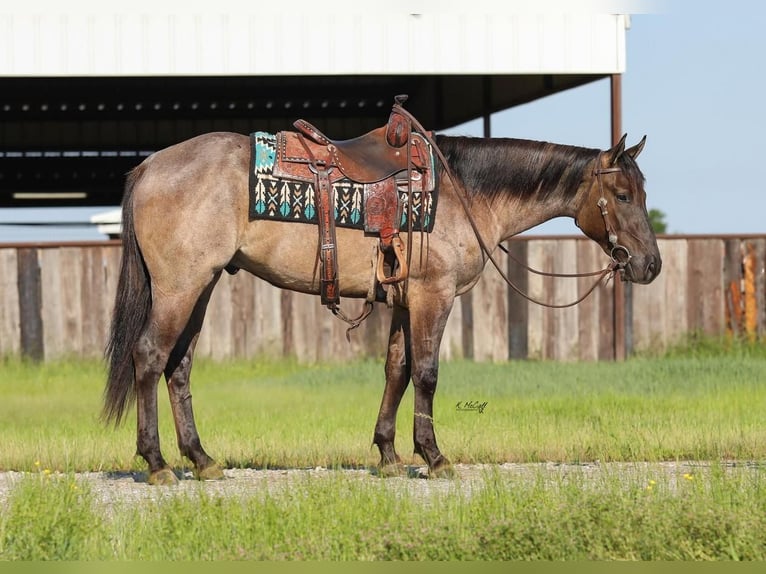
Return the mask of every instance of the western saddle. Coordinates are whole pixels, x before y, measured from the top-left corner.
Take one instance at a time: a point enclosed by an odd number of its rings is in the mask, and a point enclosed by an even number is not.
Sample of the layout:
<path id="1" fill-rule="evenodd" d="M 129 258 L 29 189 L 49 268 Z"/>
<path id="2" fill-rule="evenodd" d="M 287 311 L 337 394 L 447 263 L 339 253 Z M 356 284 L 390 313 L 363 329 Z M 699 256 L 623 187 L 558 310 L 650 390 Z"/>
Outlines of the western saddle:
<path id="1" fill-rule="evenodd" d="M 408 231 L 412 231 L 412 193 L 419 191 L 426 193 L 433 191 L 435 186 L 433 159 L 429 136 L 413 129 L 420 124 L 402 107 L 408 96 L 395 96 L 395 102 L 387 124 L 356 138 L 340 141 L 330 139 L 307 121 L 300 119 L 293 123 L 298 132 L 278 132 L 276 142 L 276 159 L 273 176 L 308 182 L 314 184 L 319 226 L 320 248 L 320 292 L 322 304 L 328 306 L 333 313 L 355 327 L 369 315 L 372 305 L 368 301 L 368 309 L 357 319 L 349 319 L 340 312 L 334 209 L 333 183 L 343 178 L 364 185 L 364 228 L 366 233 L 379 235 L 376 275 L 377 280 L 384 285 L 402 282 L 408 277 L 407 259 L 399 233 L 402 211 L 398 191 L 406 189 L 409 195 L 407 219 Z M 390 276 L 385 273 L 386 265 L 390 267 Z"/>

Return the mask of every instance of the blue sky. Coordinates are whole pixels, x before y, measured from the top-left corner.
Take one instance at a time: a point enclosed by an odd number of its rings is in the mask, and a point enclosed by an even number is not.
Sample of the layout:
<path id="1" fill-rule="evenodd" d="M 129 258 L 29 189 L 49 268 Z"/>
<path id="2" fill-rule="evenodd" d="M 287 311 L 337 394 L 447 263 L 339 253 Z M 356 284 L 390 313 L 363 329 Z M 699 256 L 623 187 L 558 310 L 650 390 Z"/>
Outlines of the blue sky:
<path id="1" fill-rule="evenodd" d="M 648 206 L 663 210 L 671 233 L 766 233 L 766 183 L 758 178 L 764 161 L 763 131 L 766 127 L 766 30 L 766 2 L 761 0 L 664 0 L 658 13 L 633 15 L 627 37 L 627 70 L 623 77 L 623 128 L 631 145 L 647 134 L 647 146 L 638 161 L 647 179 Z M 606 149 L 610 144 L 609 81 L 605 80 L 493 115 L 492 135 L 527 138 Z M 51 230 L 0 226 L 0 241 L 34 240 L 51 234 Z M 536 228 L 534 233 L 579 233 L 571 220 L 562 218 Z M 96 239 L 100 237 L 93 229 L 70 228 L 55 231 L 58 239 Z M 57 210 L 56 219 L 82 220 L 98 210 Z M 0 209 L 0 221 L 39 216 Z M 480 136 L 481 128 L 479 121 L 459 127 L 458 132 Z"/>
<path id="2" fill-rule="evenodd" d="M 638 162 L 647 180 L 648 207 L 663 210 L 671 233 L 766 233 L 766 181 L 758 178 L 765 161 L 764 131 L 766 127 L 766 2 L 759 0 L 733 0 L 725 2 L 710 0 L 665 0 L 662 13 L 633 15 L 627 37 L 627 68 L 623 78 L 623 131 L 628 133 L 628 144 L 634 144 L 646 133 L 648 142 Z M 494 136 L 520 137 L 600 148 L 610 145 L 609 80 L 605 80 L 495 115 L 492 128 Z M 536 232 L 578 232 L 571 220 L 557 220 L 537 228 Z"/>

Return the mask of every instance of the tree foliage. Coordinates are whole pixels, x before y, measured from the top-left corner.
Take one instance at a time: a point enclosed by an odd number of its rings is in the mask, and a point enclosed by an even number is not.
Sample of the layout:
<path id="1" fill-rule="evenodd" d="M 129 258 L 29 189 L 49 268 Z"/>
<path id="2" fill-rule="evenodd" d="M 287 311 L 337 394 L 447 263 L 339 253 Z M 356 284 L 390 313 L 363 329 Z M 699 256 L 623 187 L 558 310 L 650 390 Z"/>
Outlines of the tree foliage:
<path id="1" fill-rule="evenodd" d="M 666 216 L 664 212 L 656 208 L 652 208 L 648 212 L 650 223 L 655 234 L 663 234 L 667 233 L 667 224 L 665 220 Z"/>

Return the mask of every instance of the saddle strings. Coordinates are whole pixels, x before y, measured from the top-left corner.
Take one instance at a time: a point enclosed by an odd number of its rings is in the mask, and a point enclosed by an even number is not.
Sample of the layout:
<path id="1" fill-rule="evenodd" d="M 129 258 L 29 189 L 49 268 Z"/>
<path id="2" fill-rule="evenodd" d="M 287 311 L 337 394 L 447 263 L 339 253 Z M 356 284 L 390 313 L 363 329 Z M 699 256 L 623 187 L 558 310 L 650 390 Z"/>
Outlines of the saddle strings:
<path id="1" fill-rule="evenodd" d="M 361 313 L 357 318 L 350 318 L 343 312 L 338 304 L 334 303 L 328 306 L 328 307 L 334 315 L 349 325 L 345 332 L 347 341 L 351 343 L 350 332 L 359 327 L 368 317 L 372 313 L 374 309 L 373 303 L 370 301 L 365 301 L 365 303 Z"/>
<path id="2" fill-rule="evenodd" d="M 445 157 L 434 140 L 416 118 L 396 102 L 393 106 L 401 113 L 405 115 L 432 147 L 455 189 L 457 195 L 482 251 L 495 268 L 506 283 L 518 294 L 529 301 L 547 308 L 566 308 L 574 306 L 586 299 L 596 288 L 607 275 L 613 275 L 616 270 L 620 268 L 620 263 L 613 259 L 608 266 L 601 270 L 587 273 L 565 274 L 539 271 L 529 267 L 510 254 L 504 246 L 500 245 L 501 249 L 514 261 L 530 272 L 543 276 L 556 277 L 588 277 L 597 276 L 596 282 L 582 296 L 573 302 L 565 304 L 552 304 L 538 300 L 523 292 L 520 288 L 516 286 L 494 257 L 484 241 L 476 223 L 470 211 L 466 191 L 452 171 Z M 601 170 L 596 170 L 596 175 L 601 185 Z"/>

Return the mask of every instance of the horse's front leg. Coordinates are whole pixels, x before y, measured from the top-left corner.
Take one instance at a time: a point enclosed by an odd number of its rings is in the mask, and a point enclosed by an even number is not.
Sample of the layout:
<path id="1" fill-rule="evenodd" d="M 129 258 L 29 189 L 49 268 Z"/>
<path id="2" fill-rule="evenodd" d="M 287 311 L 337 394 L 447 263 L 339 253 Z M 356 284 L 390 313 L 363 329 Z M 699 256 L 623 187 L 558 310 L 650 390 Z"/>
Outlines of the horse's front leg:
<path id="1" fill-rule="evenodd" d="M 411 376 L 409 344 L 409 311 L 396 305 L 393 311 L 385 369 L 386 384 L 375 429 L 373 442 L 378 446 L 381 456 L 378 470 L 381 476 L 394 476 L 406 474 L 399 457 L 396 453 L 394 444 L 396 419 L 398 408 Z"/>
<path id="2" fill-rule="evenodd" d="M 437 386 L 439 361 L 439 352 L 441 340 L 452 305 L 453 297 L 441 298 L 432 292 L 417 308 L 411 301 L 411 330 L 412 376 L 415 393 L 414 427 L 413 434 L 415 453 L 421 456 L 427 463 L 430 477 L 451 477 L 454 473 L 450 461 L 442 455 L 437 443 L 434 430 L 433 401 Z"/>

